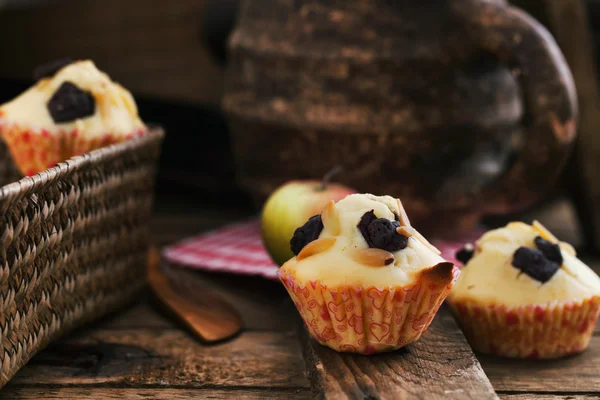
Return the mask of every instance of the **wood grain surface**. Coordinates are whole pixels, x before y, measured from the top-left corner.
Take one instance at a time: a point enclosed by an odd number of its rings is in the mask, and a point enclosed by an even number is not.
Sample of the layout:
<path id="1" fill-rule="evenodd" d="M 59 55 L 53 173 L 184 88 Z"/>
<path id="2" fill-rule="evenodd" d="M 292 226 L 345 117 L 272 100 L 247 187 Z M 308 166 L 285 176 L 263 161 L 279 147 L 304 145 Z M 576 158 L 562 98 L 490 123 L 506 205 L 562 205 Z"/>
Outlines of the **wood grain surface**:
<path id="1" fill-rule="evenodd" d="M 548 360 L 535 362 L 523 360 L 516 361 L 480 355 L 479 359 L 486 373 L 496 390 L 503 391 L 573 393 L 591 393 L 596 392 L 600 397 L 600 346 L 600 337 L 596 335 L 592 339 L 589 348 L 581 354 L 557 360 Z"/>
<path id="2" fill-rule="evenodd" d="M 327 399 L 453 399 L 498 399 L 493 388 L 468 344 L 445 306 L 438 314 L 428 330 L 419 341 L 399 351 L 371 356 L 361 356 L 338 353 L 322 346 L 304 334 L 305 348 L 305 356 L 313 383 L 317 392 L 324 393 Z"/>
<path id="3" fill-rule="evenodd" d="M 600 335 L 597 330 L 589 350 L 581 355 L 561 360 L 534 362 L 491 358 L 473 354 L 449 314 L 443 309 L 420 341 L 398 352 L 369 357 L 336 353 L 309 340 L 300 325 L 298 314 L 281 285 L 262 279 L 176 269 L 180 277 L 194 283 L 200 289 L 209 287 L 237 308 L 244 319 L 245 331 L 229 341 L 212 346 L 203 344 L 178 326 L 152 302 L 149 293 L 144 294 L 137 304 L 112 315 L 56 343 L 33 359 L 0 393 L 0 399 L 64 399 L 68 400 L 131 399 L 141 400 L 202 398 L 223 399 L 433 399 L 496 399 L 492 385 L 501 399 L 518 400 L 589 400 L 600 398 Z M 164 244 L 242 217 L 241 211 L 204 207 L 188 201 L 166 206 L 159 204 L 154 222 L 156 243 Z M 541 214 L 543 222 L 553 230 L 552 221 L 562 228 L 562 240 L 573 233 L 568 227 L 567 208 L 562 206 Z M 586 259 L 592 266 L 599 267 L 598 258 Z"/>
<path id="4" fill-rule="evenodd" d="M 241 276 L 236 276 L 228 274 L 210 273 L 199 273 L 192 270 L 177 268 L 176 274 L 182 279 L 190 280 L 200 291 L 204 288 L 209 288 L 225 300 L 234 305 L 241 315 L 245 330 L 262 331 L 295 332 L 300 317 L 282 285 L 277 282 L 263 279 L 259 277 Z"/>
<path id="5" fill-rule="evenodd" d="M 580 395 L 571 395 L 539 394 L 535 394 L 535 397 L 532 397 L 532 394 L 504 394 L 499 396 L 501 400 L 533 400 L 531 399 L 540 400 L 592 400 L 598 399 L 598 394 Z"/>
<path id="6" fill-rule="evenodd" d="M 180 400 L 201 399 L 232 400 L 248 400 L 253 399 L 276 400 L 284 399 L 295 400 L 304 400 L 313 399 L 312 395 L 308 390 L 298 389 L 266 389 L 262 390 L 250 389 L 193 389 L 176 389 L 168 388 L 159 390 L 155 389 L 122 388 L 118 389 L 108 388 L 57 388 L 35 387 L 29 388 L 25 387 L 12 390 L 8 393 L 0 392 L 0 400 L 36 400 L 43 399 L 52 400 L 75 399 L 100 400 Z"/>
<path id="7" fill-rule="evenodd" d="M 173 317 L 177 320 L 191 333 L 203 341 L 209 343 L 222 341 L 239 333 L 243 325 L 238 311 L 220 296 L 210 289 L 199 290 L 193 281 L 181 277 L 176 273 L 171 273 L 173 267 L 164 262 L 161 266 L 160 254 L 156 248 L 151 248 L 148 269 L 148 283 L 157 301 L 167 309 Z"/>
<path id="8" fill-rule="evenodd" d="M 247 332 L 235 340 L 214 346 L 204 346 L 181 329 L 123 330 L 116 331 L 100 329 L 78 336 L 71 337 L 39 355 L 10 382 L 15 385 L 39 384 L 68 385 L 109 384 L 118 387 L 123 386 L 149 387 L 154 386 L 199 388 L 209 386 L 230 386 L 242 388 L 263 387 L 306 387 L 307 383 L 298 341 L 293 335 L 271 332 Z"/>

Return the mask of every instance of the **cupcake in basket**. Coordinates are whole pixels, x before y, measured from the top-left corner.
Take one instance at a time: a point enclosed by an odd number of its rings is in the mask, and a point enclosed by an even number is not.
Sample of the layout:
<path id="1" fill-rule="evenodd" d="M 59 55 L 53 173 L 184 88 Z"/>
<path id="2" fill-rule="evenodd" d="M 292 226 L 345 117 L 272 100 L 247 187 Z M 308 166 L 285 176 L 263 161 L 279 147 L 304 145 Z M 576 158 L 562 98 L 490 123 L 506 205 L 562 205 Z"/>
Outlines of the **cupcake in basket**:
<path id="1" fill-rule="evenodd" d="M 90 61 L 61 61 L 39 68 L 36 72 L 37 83 L 32 87 L 13 100 L 0 106 L 0 136 L 6 144 L 15 163 L 23 175 L 35 174 L 71 157 L 145 133 L 147 129 L 139 117 L 136 104 L 130 93 L 102 72 Z"/>
<path id="2" fill-rule="evenodd" d="M 448 298 L 450 304 L 470 344 L 480 352 L 515 358 L 556 358 L 584 350 L 590 341 L 599 314 L 600 296 L 600 278 L 587 266 L 578 259 L 572 247 L 566 243 L 561 242 L 538 222 L 531 225 L 519 222 L 513 222 L 502 228 L 490 231 L 480 238 L 475 247 L 461 251 L 458 255 L 466 264 L 457 283 Z"/>
<path id="3" fill-rule="evenodd" d="M 312 336 L 320 343 L 338 351 L 368 354 L 395 350 L 417 340 L 428 327 L 451 288 L 458 274 L 458 269 L 440 257 L 439 252 L 411 226 L 400 201 L 388 196 L 379 197 L 368 194 L 352 194 L 337 203 L 330 202 L 320 215 L 313 216 L 301 227 L 297 229 L 291 241 L 291 249 L 296 256 L 279 268 L 278 275 L 294 302 Z"/>

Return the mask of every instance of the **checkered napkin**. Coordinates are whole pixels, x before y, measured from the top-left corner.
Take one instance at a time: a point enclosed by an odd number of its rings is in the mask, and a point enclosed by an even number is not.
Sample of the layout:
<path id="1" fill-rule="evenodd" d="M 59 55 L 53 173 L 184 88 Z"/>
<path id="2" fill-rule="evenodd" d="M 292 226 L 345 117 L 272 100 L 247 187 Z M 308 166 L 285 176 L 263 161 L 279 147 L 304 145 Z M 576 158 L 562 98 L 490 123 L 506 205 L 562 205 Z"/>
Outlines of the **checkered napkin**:
<path id="1" fill-rule="evenodd" d="M 275 280 L 278 267 L 271 259 L 263 246 L 260 233 L 260 222 L 257 218 L 252 220 L 229 225 L 201 235 L 184 240 L 163 250 L 163 256 L 166 260 L 175 264 L 191 268 L 212 271 L 225 272 L 244 275 L 256 275 Z M 452 262 L 456 262 L 454 254 L 464 243 L 473 241 L 479 237 L 481 232 L 477 231 L 461 240 L 453 241 L 433 241 L 434 245 L 439 248 L 444 258 Z"/>

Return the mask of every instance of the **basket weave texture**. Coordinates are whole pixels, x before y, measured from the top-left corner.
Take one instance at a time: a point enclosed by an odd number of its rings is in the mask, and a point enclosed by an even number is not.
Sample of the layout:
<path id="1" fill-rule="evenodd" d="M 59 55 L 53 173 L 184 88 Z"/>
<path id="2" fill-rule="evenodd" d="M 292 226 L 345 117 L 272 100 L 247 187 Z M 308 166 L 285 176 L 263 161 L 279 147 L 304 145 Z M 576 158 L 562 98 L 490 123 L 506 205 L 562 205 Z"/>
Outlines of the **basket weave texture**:
<path id="1" fill-rule="evenodd" d="M 134 299 L 139 289 L 143 287 L 149 243 L 149 227 L 155 171 L 163 137 L 162 129 L 152 129 L 148 135 L 78 156 L 31 177 L 0 187 L 0 388 L 36 353 L 54 339 L 83 324 L 99 317 Z M 6 182 L 7 176 L 15 173 L 5 149 L 0 149 L 0 183 Z"/>

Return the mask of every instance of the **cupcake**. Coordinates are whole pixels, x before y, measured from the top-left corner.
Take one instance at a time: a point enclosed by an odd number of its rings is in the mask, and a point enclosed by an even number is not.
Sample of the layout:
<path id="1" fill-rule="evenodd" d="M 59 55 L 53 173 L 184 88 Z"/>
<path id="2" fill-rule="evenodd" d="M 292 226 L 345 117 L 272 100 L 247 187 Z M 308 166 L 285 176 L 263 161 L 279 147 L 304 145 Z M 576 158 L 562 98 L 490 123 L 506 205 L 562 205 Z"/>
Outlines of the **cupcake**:
<path id="1" fill-rule="evenodd" d="M 121 141 L 144 133 L 147 129 L 139 117 L 135 102 L 130 93 L 102 72 L 90 61 L 62 61 L 39 68 L 36 72 L 37 83 L 12 101 L 0 106 L 0 136 L 6 144 L 15 163 L 23 175 L 33 175 L 73 156 L 82 154 L 94 149 Z"/>
<path id="2" fill-rule="evenodd" d="M 330 202 L 320 215 L 313 216 L 301 227 L 296 230 L 291 241 L 292 252 L 296 255 L 279 269 L 278 274 L 300 313 L 310 334 L 320 343 L 338 351 L 366 354 L 396 350 L 418 339 L 428 327 L 458 274 L 458 269 L 440 257 L 439 251 L 411 226 L 400 201 L 388 196 L 379 197 L 368 194 L 352 194 L 337 203 Z"/>
<path id="3" fill-rule="evenodd" d="M 487 232 L 478 241 L 475 247 L 465 248 L 456 257 L 467 264 L 462 269 L 461 277 L 447 299 L 472 347 L 480 352 L 515 358 L 556 358 L 584 350 L 590 341 L 599 314 L 600 294 L 600 278 L 587 266 L 578 259 L 572 246 L 558 240 L 537 221 L 532 226 L 519 222 L 513 222 L 502 228 Z"/>

